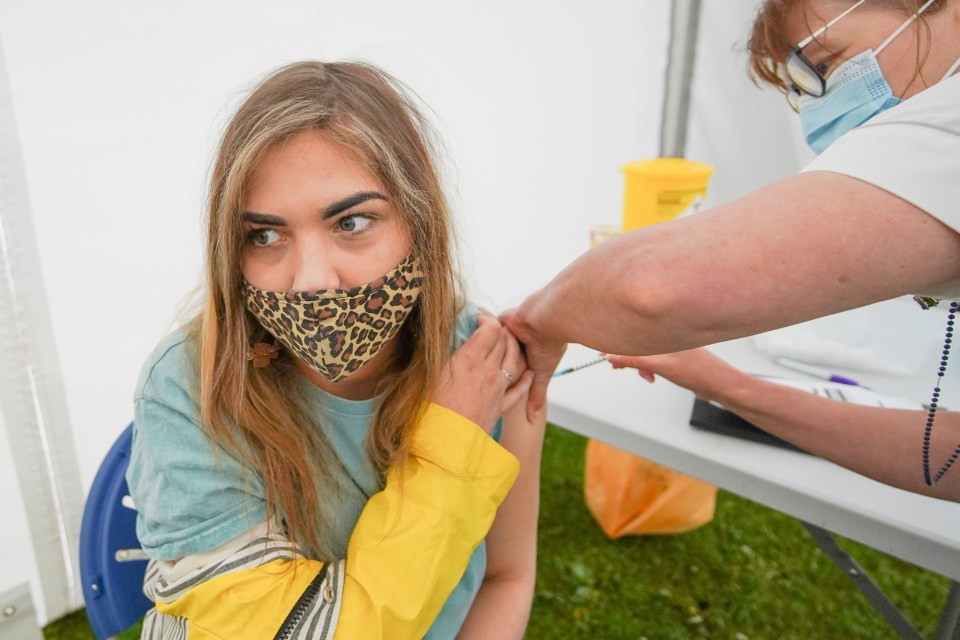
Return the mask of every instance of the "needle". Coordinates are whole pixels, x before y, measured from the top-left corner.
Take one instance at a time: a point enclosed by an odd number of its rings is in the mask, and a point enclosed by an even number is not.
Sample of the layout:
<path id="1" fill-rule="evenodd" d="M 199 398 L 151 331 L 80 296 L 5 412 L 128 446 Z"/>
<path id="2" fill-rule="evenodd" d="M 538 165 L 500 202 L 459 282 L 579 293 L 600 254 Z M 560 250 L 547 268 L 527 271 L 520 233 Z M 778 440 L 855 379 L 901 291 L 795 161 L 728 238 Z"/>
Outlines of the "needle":
<path id="1" fill-rule="evenodd" d="M 554 378 L 559 377 L 572 372 L 589 367 L 602 362 L 606 362 L 606 358 L 601 357 L 594 360 L 575 366 L 571 367 L 558 371 L 554 372 L 552 376 Z"/>

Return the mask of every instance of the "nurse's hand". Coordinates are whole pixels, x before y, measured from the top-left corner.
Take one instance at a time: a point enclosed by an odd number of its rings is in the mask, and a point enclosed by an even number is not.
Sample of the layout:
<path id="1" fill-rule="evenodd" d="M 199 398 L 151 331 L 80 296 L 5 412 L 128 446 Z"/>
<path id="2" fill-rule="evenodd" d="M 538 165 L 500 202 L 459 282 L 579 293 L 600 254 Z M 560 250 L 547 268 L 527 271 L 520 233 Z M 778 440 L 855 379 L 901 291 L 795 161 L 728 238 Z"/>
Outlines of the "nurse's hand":
<path id="1" fill-rule="evenodd" d="M 718 400 L 724 398 L 740 384 L 743 373 L 703 348 L 699 348 L 680 352 L 651 356 L 632 356 L 610 355 L 605 356 L 614 368 L 635 368 L 641 377 L 652 383 L 657 375 L 692 391 L 698 396 L 707 400 Z"/>
<path id="2" fill-rule="evenodd" d="M 481 314 L 478 320 L 478 329 L 453 355 L 441 375 L 433 401 L 465 417 L 490 432 L 500 416 L 515 405 L 528 392 L 534 377 L 533 372 L 527 369 L 526 363 L 518 343 L 496 318 L 488 314 Z"/>
<path id="3" fill-rule="evenodd" d="M 554 343 L 544 341 L 525 324 L 518 309 L 510 309 L 499 316 L 501 321 L 522 344 L 524 349 L 528 365 L 533 372 L 534 376 L 527 404 L 527 418 L 530 423 L 542 418 L 545 410 L 547 387 L 567 347 L 566 343 Z"/>

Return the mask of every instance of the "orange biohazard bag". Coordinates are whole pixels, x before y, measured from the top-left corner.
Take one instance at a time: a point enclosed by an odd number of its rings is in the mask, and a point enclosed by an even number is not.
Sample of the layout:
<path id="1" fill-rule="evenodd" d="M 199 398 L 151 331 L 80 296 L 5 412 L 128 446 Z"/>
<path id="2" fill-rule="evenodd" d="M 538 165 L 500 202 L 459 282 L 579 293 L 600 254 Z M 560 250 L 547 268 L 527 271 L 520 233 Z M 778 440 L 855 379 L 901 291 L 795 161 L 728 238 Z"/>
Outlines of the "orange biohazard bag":
<path id="1" fill-rule="evenodd" d="M 608 537 L 618 538 L 624 535 L 678 533 L 698 527 L 709 522 L 714 516 L 717 487 L 598 441 L 589 439 L 586 451 L 584 489 L 586 502 L 592 514 Z"/>

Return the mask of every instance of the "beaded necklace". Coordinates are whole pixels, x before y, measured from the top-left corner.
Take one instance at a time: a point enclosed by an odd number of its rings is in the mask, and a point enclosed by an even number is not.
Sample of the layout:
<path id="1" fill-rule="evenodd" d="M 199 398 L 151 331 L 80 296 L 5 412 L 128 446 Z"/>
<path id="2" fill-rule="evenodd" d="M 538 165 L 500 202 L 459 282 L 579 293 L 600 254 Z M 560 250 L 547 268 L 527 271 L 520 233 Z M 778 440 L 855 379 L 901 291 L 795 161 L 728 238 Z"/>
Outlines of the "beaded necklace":
<path id="1" fill-rule="evenodd" d="M 950 306 L 945 334 L 945 339 L 938 371 L 937 381 L 933 390 L 924 432 L 922 455 L 924 478 L 927 485 L 932 486 L 936 485 L 957 459 L 960 455 L 960 444 L 956 447 L 948 459 L 935 475 L 931 477 L 929 453 L 932 430 L 940 396 L 942 380 L 945 374 L 948 357 L 952 341 L 953 330 L 955 319 L 960 303 L 953 301 Z M 922 307 L 929 308 L 925 303 L 928 299 L 918 300 Z"/>

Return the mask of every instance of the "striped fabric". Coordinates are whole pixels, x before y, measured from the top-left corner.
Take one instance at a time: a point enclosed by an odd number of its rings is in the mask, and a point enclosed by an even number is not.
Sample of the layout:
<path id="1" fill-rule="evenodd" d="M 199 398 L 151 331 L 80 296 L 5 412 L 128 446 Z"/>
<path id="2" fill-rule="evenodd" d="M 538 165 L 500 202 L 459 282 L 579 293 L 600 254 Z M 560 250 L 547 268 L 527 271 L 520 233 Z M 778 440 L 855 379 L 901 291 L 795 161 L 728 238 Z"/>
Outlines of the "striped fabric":
<path id="1" fill-rule="evenodd" d="M 345 561 L 329 564 L 327 573 L 320 587 L 318 595 L 313 601 L 300 620 L 290 631 L 289 635 L 283 636 L 284 640 L 318 640 L 333 638 L 339 616 L 342 600 L 337 598 L 337 594 L 342 594 L 345 571 Z"/>
<path id="2" fill-rule="evenodd" d="M 274 561 L 294 561 L 303 557 L 287 539 L 278 535 L 265 535 L 254 540 L 229 555 L 196 570 L 171 583 L 162 576 L 158 563 L 153 560 L 149 562 L 145 573 L 143 589 L 146 596 L 154 602 L 173 603 L 186 594 L 194 587 L 214 578 L 242 571 L 254 569 Z M 320 640 L 333 637 L 339 617 L 345 570 L 345 560 L 327 564 L 327 569 L 316 589 L 307 589 L 295 608 L 300 617 L 281 637 L 287 640 Z M 142 627 L 141 640 L 189 640 L 189 622 L 186 618 L 159 613 L 155 608 L 147 612 Z"/>

